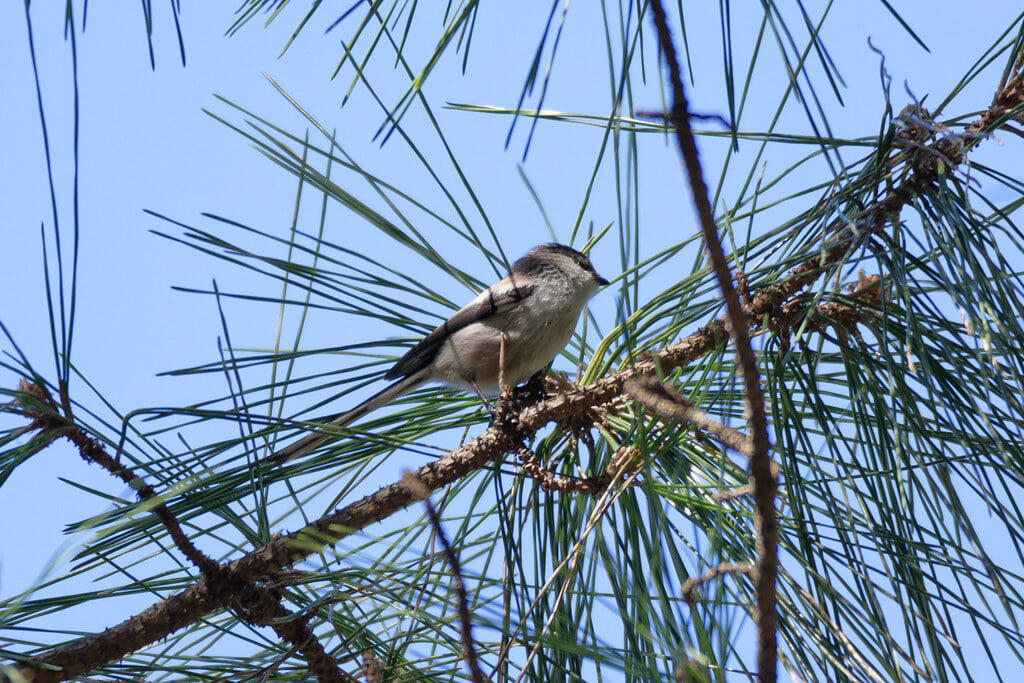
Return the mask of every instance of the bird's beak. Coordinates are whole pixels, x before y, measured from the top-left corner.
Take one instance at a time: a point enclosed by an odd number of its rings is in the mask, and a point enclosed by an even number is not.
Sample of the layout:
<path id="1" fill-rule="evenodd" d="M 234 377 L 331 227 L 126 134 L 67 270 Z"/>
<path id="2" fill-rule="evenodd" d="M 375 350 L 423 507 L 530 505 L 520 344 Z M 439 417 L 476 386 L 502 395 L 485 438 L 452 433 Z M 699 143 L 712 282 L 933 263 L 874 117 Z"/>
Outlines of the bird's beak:
<path id="1" fill-rule="evenodd" d="M 595 276 L 596 281 L 599 286 L 605 286 L 609 284 L 610 284 L 608 280 L 600 276 L 595 274 L 596 278 Z"/>

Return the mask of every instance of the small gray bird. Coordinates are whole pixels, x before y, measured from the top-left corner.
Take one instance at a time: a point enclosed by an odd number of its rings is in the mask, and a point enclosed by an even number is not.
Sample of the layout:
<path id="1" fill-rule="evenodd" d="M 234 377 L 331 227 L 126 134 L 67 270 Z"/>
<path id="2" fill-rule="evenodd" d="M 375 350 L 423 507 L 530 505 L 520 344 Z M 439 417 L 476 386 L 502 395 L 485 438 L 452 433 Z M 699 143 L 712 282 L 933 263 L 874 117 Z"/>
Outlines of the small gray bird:
<path id="1" fill-rule="evenodd" d="M 485 394 L 499 393 L 499 378 L 504 384 L 514 386 L 527 380 L 550 364 L 569 341 L 584 305 L 607 280 L 598 275 L 588 258 L 571 247 L 553 243 L 535 247 L 514 263 L 510 274 L 481 293 L 413 347 L 383 377 L 396 381 L 361 404 L 333 420 L 329 427 L 343 427 L 430 381 L 474 390 L 486 403 Z M 332 438 L 329 434 L 316 433 L 305 437 L 273 454 L 267 460 L 281 464 L 305 454 Z"/>

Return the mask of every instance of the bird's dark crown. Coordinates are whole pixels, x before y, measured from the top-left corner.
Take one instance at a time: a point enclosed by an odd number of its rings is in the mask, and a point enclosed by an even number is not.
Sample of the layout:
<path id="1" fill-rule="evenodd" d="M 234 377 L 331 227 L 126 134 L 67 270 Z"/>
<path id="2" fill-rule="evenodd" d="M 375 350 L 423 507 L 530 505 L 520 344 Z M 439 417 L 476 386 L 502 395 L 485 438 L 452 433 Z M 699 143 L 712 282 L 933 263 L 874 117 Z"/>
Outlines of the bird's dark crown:
<path id="1" fill-rule="evenodd" d="M 597 276 L 596 270 L 588 258 L 582 253 L 568 246 L 557 243 L 550 243 L 536 246 L 514 263 L 511 273 L 521 275 L 539 272 L 551 267 L 550 261 L 545 256 L 558 255 L 566 257 L 574 261 L 584 270 Z"/>

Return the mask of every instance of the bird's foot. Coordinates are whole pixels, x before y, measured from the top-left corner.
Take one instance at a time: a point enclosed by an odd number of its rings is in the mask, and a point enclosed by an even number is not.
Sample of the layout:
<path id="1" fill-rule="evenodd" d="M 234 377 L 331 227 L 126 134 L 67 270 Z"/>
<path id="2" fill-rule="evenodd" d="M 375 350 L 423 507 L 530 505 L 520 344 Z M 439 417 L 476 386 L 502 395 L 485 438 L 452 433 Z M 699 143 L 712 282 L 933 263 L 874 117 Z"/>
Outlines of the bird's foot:
<path id="1" fill-rule="evenodd" d="M 535 401 L 543 399 L 547 394 L 545 387 L 545 383 L 547 376 L 546 370 L 540 370 L 532 376 L 524 383 L 516 387 L 513 392 L 514 398 L 518 401 Z"/>

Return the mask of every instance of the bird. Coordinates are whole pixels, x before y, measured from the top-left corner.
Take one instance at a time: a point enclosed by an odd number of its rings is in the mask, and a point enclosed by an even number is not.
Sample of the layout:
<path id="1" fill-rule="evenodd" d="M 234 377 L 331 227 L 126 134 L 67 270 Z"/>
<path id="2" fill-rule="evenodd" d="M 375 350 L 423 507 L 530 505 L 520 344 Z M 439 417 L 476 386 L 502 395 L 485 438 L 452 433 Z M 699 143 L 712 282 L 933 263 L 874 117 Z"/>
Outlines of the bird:
<path id="1" fill-rule="evenodd" d="M 281 464 L 306 454 L 335 437 L 331 432 L 348 425 L 405 394 L 429 382 L 472 390 L 489 406 L 486 396 L 498 393 L 501 385 L 514 386 L 527 380 L 547 367 L 567 344 L 573 333 L 583 308 L 600 287 L 610 283 L 599 275 L 586 255 L 566 245 L 550 243 L 534 247 L 513 264 L 510 274 L 486 289 L 410 349 L 382 376 L 393 383 L 354 408 L 340 415 L 328 424 L 326 431 L 310 434 L 268 456 L 265 461 Z"/>

